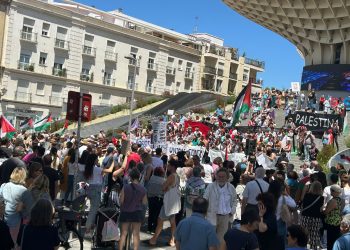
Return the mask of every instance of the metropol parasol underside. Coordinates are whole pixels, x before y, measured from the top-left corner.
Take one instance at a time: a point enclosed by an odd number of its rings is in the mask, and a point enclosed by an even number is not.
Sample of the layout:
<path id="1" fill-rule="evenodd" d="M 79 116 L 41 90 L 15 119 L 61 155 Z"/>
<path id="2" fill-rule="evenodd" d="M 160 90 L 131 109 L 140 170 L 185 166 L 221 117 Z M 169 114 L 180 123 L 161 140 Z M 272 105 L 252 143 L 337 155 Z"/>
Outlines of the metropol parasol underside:
<path id="1" fill-rule="evenodd" d="M 305 60 L 305 65 L 302 78 L 302 89 L 306 90 L 312 88 L 318 90 L 327 90 L 350 91 L 350 0 L 223 0 L 223 2 L 240 14 L 257 23 L 277 33 L 294 44 L 303 56 Z"/>

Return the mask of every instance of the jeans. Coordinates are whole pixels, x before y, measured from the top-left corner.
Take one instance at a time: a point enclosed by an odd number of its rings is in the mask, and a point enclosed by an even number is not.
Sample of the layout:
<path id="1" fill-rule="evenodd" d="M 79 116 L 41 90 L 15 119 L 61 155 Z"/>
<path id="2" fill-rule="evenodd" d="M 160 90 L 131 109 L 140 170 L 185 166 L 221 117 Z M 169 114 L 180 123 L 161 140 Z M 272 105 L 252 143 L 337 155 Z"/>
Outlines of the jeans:
<path id="1" fill-rule="evenodd" d="M 281 249 L 285 249 L 286 242 L 287 236 L 287 227 L 285 222 L 280 218 L 281 219 L 277 220 L 277 230 L 279 238 L 279 246 L 281 246 Z"/>
<path id="2" fill-rule="evenodd" d="M 70 195 L 70 198 L 71 196 L 70 200 L 73 200 L 73 193 L 74 179 L 74 175 L 68 175 L 67 190 L 65 193 L 65 195 L 64 200 L 67 201 Z"/>
<path id="3" fill-rule="evenodd" d="M 88 189 L 87 193 L 87 197 L 90 201 L 90 211 L 89 209 L 88 217 L 86 223 L 86 228 L 90 230 L 91 226 L 95 220 L 96 215 L 100 205 L 100 201 L 101 193 L 102 186 L 98 184 L 91 184 Z"/>
<path id="4" fill-rule="evenodd" d="M 304 151 L 305 161 L 310 161 L 310 155 L 309 151 L 311 147 L 311 145 L 304 145 Z"/>

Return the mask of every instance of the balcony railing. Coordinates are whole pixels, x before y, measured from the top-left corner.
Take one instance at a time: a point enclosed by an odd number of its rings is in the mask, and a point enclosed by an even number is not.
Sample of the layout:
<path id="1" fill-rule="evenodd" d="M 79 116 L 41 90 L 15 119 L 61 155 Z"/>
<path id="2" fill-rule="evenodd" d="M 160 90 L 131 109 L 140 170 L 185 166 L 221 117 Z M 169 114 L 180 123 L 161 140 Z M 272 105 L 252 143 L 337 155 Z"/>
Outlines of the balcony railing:
<path id="1" fill-rule="evenodd" d="M 117 62 L 118 54 L 111 51 L 105 51 L 105 60 L 115 62 Z"/>
<path id="2" fill-rule="evenodd" d="M 231 79 L 237 80 L 237 74 L 233 73 L 230 73 L 229 76 L 230 80 Z"/>
<path id="3" fill-rule="evenodd" d="M 212 54 L 224 57 L 225 55 L 225 48 L 221 47 L 212 46 L 207 52 L 211 54 Z"/>
<path id="4" fill-rule="evenodd" d="M 217 71 L 217 75 L 222 77 L 223 75 L 223 69 L 218 69 Z"/>
<path id="5" fill-rule="evenodd" d="M 62 97 L 54 96 L 50 96 L 49 99 L 50 105 L 58 106 L 62 106 L 63 102 L 63 98 Z"/>
<path id="6" fill-rule="evenodd" d="M 139 67 L 140 66 L 140 62 L 138 60 L 134 59 L 129 59 L 129 66 L 134 66 Z"/>
<path id="7" fill-rule="evenodd" d="M 66 68 L 60 69 L 57 68 L 53 68 L 52 70 L 52 74 L 55 76 L 63 77 L 67 77 L 67 72 Z"/>
<path id="8" fill-rule="evenodd" d="M 264 61 L 260 61 L 248 58 L 245 58 L 245 63 L 247 64 L 261 68 L 265 69 L 263 68 L 265 68 L 265 63 Z"/>
<path id="9" fill-rule="evenodd" d="M 154 93 L 154 88 L 151 86 L 146 86 L 145 92 L 146 91 L 148 93 Z"/>
<path id="10" fill-rule="evenodd" d="M 158 64 L 154 63 L 148 63 L 147 69 L 150 70 L 157 71 L 158 69 Z"/>
<path id="11" fill-rule="evenodd" d="M 189 79 L 193 79 L 194 77 L 194 73 L 192 72 L 186 71 L 185 74 L 185 78 Z"/>
<path id="12" fill-rule="evenodd" d="M 34 70 L 34 63 L 27 63 L 18 61 L 18 69 L 25 70 L 25 71 L 29 71 L 33 72 Z"/>
<path id="13" fill-rule="evenodd" d="M 33 43 L 37 43 L 37 33 L 29 32 L 28 32 L 21 30 L 21 35 L 20 39 L 24 41 L 32 42 Z"/>
<path id="14" fill-rule="evenodd" d="M 31 94 L 30 93 L 17 91 L 16 93 L 15 91 L 15 99 L 18 101 L 27 102 L 31 102 L 32 98 Z"/>
<path id="15" fill-rule="evenodd" d="M 205 66 L 204 69 L 204 73 L 206 73 L 215 75 L 217 70 L 216 69 L 216 68 L 208 66 Z"/>
<path id="16" fill-rule="evenodd" d="M 89 46 L 83 45 L 82 48 L 82 54 L 88 56 L 95 57 L 96 55 L 96 48 L 91 47 Z"/>
<path id="17" fill-rule="evenodd" d="M 127 82 L 126 84 L 126 88 L 132 90 L 133 86 L 133 83 Z M 135 90 L 138 90 L 138 83 L 135 83 Z"/>
<path id="18" fill-rule="evenodd" d="M 175 75 L 176 71 L 176 68 L 168 66 L 166 68 L 166 74 L 171 75 Z"/>
<path id="19" fill-rule="evenodd" d="M 103 84 L 109 86 L 115 86 L 116 79 L 115 81 L 115 79 L 103 77 Z"/>
<path id="20" fill-rule="evenodd" d="M 80 76 L 80 80 L 83 81 L 89 82 L 93 82 L 94 79 L 92 78 L 94 78 L 93 73 L 89 74 L 83 74 L 83 72 Z"/>
<path id="21" fill-rule="evenodd" d="M 57 39 L 56 37 L 55 42 L 55 48 L 59 49 L 68 50 L 69 50 L 69 42 L 61 39 Z"/>

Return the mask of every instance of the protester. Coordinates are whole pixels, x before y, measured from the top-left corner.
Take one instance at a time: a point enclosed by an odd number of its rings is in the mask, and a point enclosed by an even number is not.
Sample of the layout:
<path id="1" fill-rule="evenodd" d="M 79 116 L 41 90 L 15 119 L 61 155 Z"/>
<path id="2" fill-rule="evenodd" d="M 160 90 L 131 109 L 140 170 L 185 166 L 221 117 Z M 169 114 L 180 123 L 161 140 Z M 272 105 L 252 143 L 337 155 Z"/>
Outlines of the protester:
<path id="1" fill-rule="evenodd" d="M 249 210 L 249 209 L 243 213 L 241 217 L 240 225 L 239 229 L 235 228 L 229 230 L 225 233 L 224 238 L 224 242 L 221 247 L 221 250 L 234 250 L 249 249 L 254 250 L 259 249 L 259 245 L 258 240 L 254 232 L 254 231 L 258 230 L 259 226 L 261 220 L 258 213 L 254 210 Z"/>
<path id="2" fill-rule="evenodd" d="M 166 180 L 163 185 L 164 196 L 163 203 L 160 213 L 158 218 L 157 227 L 153 236 L 149 241 L 149 245 L 156 245 L 158 237 L 163 229 L 163 222 L 166 220 L 170 220 L 171 228 L 171 240 L 167 243 L 171 246 L 175 246 L 175 229 L 176 231 L 175 215 L 180 211 L 181 207 L 180 192 L 179 187 L 180 183 L 180 179 L 176 173 L 176 170 L 179 164 L 177 160 L 172 159 L 168 161 L 167 170 L 167 174 L 168 176 Z"/>
<path id="3" fill-rule="evenodd" d="M 350 248 L 350 214 L 346 214 L 342 219 L 340 226 L 340 230 L 343 235 L 336 240 L 333 246 L 332 250 L 349 250 Z"/>
<path id="4" fill-rule="evenodd" d="M 23 225 L 18 236 L 16 240 L 17 244 L 21 247 L 22 250 L 43 249 L 47 250 L 52 249 L 57 249 L 60 243 L 60 240 L 58 234 L 58 229 L 52 225 L 52 221 L 54 210 L 51 202 L 47 199 L 39 199 L 31 210 L 30 218 L 31 218 L 28 225 Z"/>
<path id="5" fill-rule="evenodd" d="M 10 182 L 2 184 L 0 188 L 0 199 L 5 201 L 5 210 L 4 219 L 8 226 L 10 230 L 10 232 L 13 242 L 16 242 L 21 222 L 22 217 L 20 212 L 21 208 L 20 204 L 23 193 L 27 190 L 25 186 L 26 174 L 26 170 L 21 167 L 17 167 L 12 171 L 10 178 Z"/>
<path id="6" fill-rule="evenodd" d="M 133 245 L 135 250 L 139 250 L 140 238 L 140 228 L 144 217 L 143 214 L 143 205 L 147 204 L 147 200 L 146 191 L 139 183 L 140 173 L 137 169 L 132 169 L 129 174 L 130 179 L 132 183 L 124 185 L 120 195 L 121 211 L 119 220 L 121 224 L 121 234 L 119 244 L 119 249 L 123 249 L 125 244 L 126 237 L 128 233 L 129 227 L 132 226 Z"/>
<path id="7" fill-rule="evenodd" d="M 288 250 L 305 250 L 309 249 L 307 247 L 308 238 L 307 233 L 301 226 L 297 225 L 292 225 L 287 228 L 288 233 L 287 235 L 288 247 L 285 249 Z"/>
<path id="8" fill-rule="evenodd" d="M 201 168 L 199 167 L 194 167 L 193 170 L 193 176 L 189 178 L 186 182 L 185 191 L 185 197 L 186 217 L 187 217 L 191 216 L 192 212 L 192 208 L 193 200 L 194 200 L 199 197 L 203 197 L 205 189 L 205 183 L 202 179 L 200 175 L 201 175 Z"/>
<path id="9" fill-rule="evenodd" d="M 206 189 L 204 194 L 204 198 L 208 200 L 209 206 L 207 218 L 216 229 L 216 232 L 220 243 L 223 243 L 223 239 L 224 235 L 227 231 L 230 221 L 232 222 L 236 211 L 237 203 L 237 194 L 235 189 L 232 184 L 228 183 L 229 173 L 227 169 L 223 168 L 219 168 L 216 173 L 216 181 L 208 185 Z"/>
<path id="10" fill-rule="evenodd" d="M 203 249 L 204 250 L 215 250 L 219 249 L 220 242 L 217 238 L 215 230 L 211 224 L 205 219 L 208 209 L 209 204 L 207 200 L 203 198 L 199 197 L 194 199 L 192 205 L 192 211 L 191 216 L 183 220 L 178 224 L 175 237 L 176 241 L 176 249 L 179 250 Z"/>

